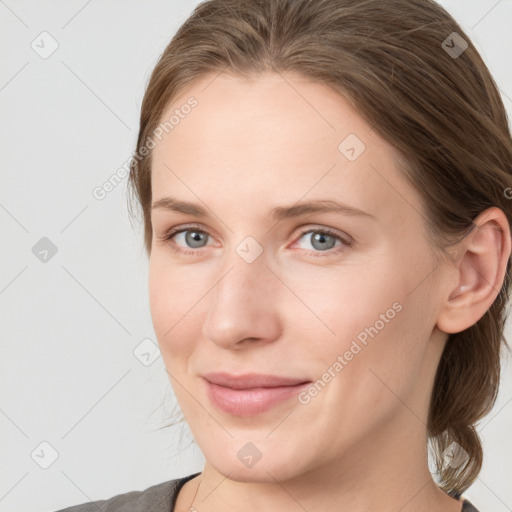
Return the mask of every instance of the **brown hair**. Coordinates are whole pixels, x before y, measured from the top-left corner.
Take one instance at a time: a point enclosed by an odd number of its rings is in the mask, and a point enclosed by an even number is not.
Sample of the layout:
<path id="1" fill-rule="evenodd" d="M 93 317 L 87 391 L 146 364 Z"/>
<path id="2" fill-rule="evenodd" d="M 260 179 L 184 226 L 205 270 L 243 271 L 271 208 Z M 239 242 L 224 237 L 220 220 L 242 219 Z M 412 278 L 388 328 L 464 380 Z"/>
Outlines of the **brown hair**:
<path id="1" fill-rule="evenodd" d="M 165 49 L 151 75 L 142 104 L 139 135 L 129 177 L 130 191 L 142 209 L 145 249 L 150 254 L 152 241 L 151 208 L 151 151 L 144 153 L 144 146 L 155 132 L 165 108 L 188 84 L 210 72 L 228 71 L 237 75 L 252 76 L 265 71 L 295 71 L 308 78 L 328 85 L 347 98 L 380 135 L 397 149 L 404 159 L 403 175 L 421 195 L 427 215 L 425 222 L 432 245 L 441 260 L 448 257 L 447 248 L 462 239 L 473 226 L 474 217 L 493 205 L 503 210 L 512 226 L 512 211 L 505 193 L 512 173 L 512 142 L 506 113 L 495 82 L 475 47 L 455 20 L 433 0 L 209 0 L 198 5 Z M 509 260 L 499 295 L 481 319 L 467 330 L 449 336 L 438 368 L 432 393 L 427 428 L 441 487 L 450 494 L 461 494 L 477 478 L 484 454 L 474 425 L 494 406 L 500 378 L 500 348 L 507 343 L 503 336 L 511 279 Z M 457 467 L 447 462 L 442 452 L 454 441 L 468 453 L 465 463 Z"/>

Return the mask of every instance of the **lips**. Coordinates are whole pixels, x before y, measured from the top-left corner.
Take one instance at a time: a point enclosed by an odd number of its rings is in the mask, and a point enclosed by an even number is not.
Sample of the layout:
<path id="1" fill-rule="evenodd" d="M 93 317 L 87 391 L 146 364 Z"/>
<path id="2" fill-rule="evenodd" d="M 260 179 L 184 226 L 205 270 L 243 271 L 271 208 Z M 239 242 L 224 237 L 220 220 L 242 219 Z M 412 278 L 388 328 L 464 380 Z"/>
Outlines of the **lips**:
<path id="1" fill-rule="evenodd" d="M 265 412 L 280 403 L 296 396 L 312 382 L 306 379 L 257 374 L 248 374 L 236 376 L 224 373 L 210 373 L 203 376 L 205 380 L 208 396 L 212 404 L 228 414 L 239 416 L 249 416 Z"/>
<path id="2" fill-rule="evenodd" d="M 248 389 L 266 387 L 264 388 L 291 386 L 302 384 L 309 381 L 303 378 L 294 378 L 260 374 L 247 374 L 236 376 L 225 373 L 218 372 L 204 375 L 205 379 L 214 384 L 233 389 Z"/>

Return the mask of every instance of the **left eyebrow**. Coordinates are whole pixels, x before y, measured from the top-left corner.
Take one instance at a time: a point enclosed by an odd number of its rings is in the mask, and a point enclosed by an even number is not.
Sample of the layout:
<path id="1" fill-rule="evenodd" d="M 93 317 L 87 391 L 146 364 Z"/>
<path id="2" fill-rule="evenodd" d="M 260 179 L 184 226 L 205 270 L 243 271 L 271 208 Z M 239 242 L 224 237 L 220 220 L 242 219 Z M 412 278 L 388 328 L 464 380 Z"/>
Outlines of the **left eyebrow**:
<path id="1" fill-rule="evenodd" d="M 307 202 L 295 204 L 297 205 L 282 207 L 276 207 L 271 210 L 271 218 L 277 221 L 281 221 L 282 219 L 291 218 L 307 214 L 326 212 L 333 212 L 353 216 L 359 216 L 377 219 L 373 215 L 353 206 L 337 202 L 333 200 L 316 200 Z"/>
<path id="2" fill-rule="evenodd" d="M 370 218 L 376 220 L 375 216 L 356 207 L 331 200 L 315 200 L 299 203 L 291 206 L 277 207 L 273 208 L 270 213 L 270 217 L 276 221 L 280 221 L 284 219 L 291 218 L 313 213 L 332 212 L 353 216 L 360 216 Z M 152 204 L 152 209 L 164 209 L 184 214 L 192 215 L 198 217 L 211 217 L 207 210 L 198 204 L 178 200 L 171 197 L 165 197 L 158 200 Z"/>

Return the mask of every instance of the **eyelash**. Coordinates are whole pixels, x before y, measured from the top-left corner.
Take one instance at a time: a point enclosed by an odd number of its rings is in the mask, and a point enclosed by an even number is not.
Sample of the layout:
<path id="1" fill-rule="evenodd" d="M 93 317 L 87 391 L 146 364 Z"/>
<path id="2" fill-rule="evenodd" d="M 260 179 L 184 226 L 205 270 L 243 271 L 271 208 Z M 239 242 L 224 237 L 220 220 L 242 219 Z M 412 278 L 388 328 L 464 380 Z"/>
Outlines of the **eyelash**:
<path id="1" fill-rule="evenodd" d="M 332 236 L 343 243 L 342 247 L 333 248 L 326 251 L 305 250 L 306 255 L 315 257 L 330 256 L 338 253 L 346 248 L 351 247 L 354 241 L 342 238 L 339 234 L 328 228 L 308 228 L 310 229 L 305 229 L 299 233 L 298 239 L 302 238 L 306 233 L 316 232 Z M 193 250 L 189 249 L 184 249 L 172 244 L 172 240 L 177 234 L 191 230 L 210 236 L 208 232 L 193 224 L 188 225 L 179 226 L 168 231 L 160 240 L 162 244 L 170 246 L 173 251 L 186 255 L 198 255 L 202 252 L 201 248 Z"/>

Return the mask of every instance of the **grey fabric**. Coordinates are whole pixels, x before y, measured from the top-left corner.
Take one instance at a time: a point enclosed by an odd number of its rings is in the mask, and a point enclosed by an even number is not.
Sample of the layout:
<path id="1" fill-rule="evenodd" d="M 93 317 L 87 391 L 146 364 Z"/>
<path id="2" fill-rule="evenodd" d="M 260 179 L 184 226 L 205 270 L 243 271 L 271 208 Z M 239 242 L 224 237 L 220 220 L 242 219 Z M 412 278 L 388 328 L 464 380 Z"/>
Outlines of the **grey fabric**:
<path id="1" fill-rule="evenodd" d="M 132 491 L 125 493 L 119 494 L 108 499 L 86 502 L 56 511 L 57 512 L 173 512 L 178 492 L 185 483 L 199 474 L 197 473 L 185 477 L 163 482 L 152 486 L 142 491 Z"/>
<path id="2" fill-rule="evenodd" d="M 466 499 L 464 499 L 463 502 L 462 512 L 480 512 Z"/>
<path id="3" fill-rule="evenodd" d="M 56 511 L 54 512 L 174 512 L 175 503 L 179 491 L 186 482 L 200 474 L 199 472 L 188 476 L 164 482 L 152 486 L 142 491 L 133 491 L 117 495 L 105 500 L 101 500 L 84 503 Z M 479 512 L 467 499 L 463 499 L 463 504 L 461 512 Z"/>

